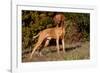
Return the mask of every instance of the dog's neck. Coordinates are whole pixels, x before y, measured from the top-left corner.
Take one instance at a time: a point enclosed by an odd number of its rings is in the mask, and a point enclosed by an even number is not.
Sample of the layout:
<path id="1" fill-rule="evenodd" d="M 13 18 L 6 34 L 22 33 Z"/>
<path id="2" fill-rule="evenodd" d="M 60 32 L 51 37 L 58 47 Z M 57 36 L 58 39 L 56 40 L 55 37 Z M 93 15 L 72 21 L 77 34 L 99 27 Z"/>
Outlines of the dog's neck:
<path id="1" fill-rule="evenodd" d="M 65 29 L 65 25 L 63 24 L 55 26 L 58 28 L 60 28 Z"/>

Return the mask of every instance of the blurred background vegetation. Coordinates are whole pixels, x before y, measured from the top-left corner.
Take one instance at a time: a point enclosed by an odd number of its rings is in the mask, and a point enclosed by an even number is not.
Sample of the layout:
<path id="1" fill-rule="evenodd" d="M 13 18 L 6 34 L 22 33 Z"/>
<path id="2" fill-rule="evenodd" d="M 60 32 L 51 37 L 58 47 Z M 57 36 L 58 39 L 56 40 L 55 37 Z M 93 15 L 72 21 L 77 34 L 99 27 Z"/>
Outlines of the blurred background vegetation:
<path id="1" fill-rule="evenodd" d="M 53 18 L 57 13 L 62 13 L 60 12 L 53 12 L 39 11 L 23 10 L 22 11 L 22 50 L 26 49 L 30 49 L 29 48 L 34 46 L 34 45 L 37 41 L 37 39 L 33 41 L 32 42 L 32 37 L 36 35 L 42 30 L 46 29 L 47 28 L 55 27 L 57 25 L 54 25 Z M 66 32 L 65 37 L 65 42 L 69 44 L 79 42 L 89 41 L 90 39 L 90 14 L 88 13 L 79 13 L 63 12 L 62 15 L 63 13 L 66 18 L 65 21 L 66 24 L 65 25 L 66 30 L 65 28 Z"/>

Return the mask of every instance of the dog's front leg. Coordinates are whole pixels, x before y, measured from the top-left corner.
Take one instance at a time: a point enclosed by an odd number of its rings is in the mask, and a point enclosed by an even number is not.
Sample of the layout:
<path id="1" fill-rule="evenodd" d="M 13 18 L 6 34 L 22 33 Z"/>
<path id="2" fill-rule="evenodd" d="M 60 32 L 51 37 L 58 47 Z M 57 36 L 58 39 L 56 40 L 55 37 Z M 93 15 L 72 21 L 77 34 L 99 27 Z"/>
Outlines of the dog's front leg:
<path id="1" fill-rule="evenodd" d="M 65 48 L 64 39 L 62 39 L 62 41 L 63 51 L 65 54 Z"/>
<path id="2" fill-rule="evenodd" d="M 57 52 L 59 55 L 59 38 L 57 37 L 56 42 L 57 48 Z"/>

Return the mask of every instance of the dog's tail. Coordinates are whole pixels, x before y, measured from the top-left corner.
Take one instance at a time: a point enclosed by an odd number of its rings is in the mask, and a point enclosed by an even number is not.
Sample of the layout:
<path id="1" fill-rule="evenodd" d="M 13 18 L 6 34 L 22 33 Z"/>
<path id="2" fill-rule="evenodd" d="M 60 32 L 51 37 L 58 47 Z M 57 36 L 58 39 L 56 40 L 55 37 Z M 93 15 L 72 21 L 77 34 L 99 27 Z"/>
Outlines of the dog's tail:
<path id="1" fill-rule="evenodd" d="M 37 35 L 33 36 L 32 40 L 33 40 L 39 36 L 40 34 L 39 32 Z"/>

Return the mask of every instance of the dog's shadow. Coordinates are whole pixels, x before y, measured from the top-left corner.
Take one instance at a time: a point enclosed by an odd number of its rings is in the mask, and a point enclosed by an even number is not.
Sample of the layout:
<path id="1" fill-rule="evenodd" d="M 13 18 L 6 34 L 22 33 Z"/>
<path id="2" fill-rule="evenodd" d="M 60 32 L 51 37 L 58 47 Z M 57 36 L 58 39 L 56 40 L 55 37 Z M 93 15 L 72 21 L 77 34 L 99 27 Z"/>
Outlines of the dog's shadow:
<path id="1" fill-rule="evenodd" d="M 81 44 L 78 44 L 73 46 L 67 47 L 65 49 L 66 53 L 67 51 L 71 51 L 77 48 L 81 47 Z"/>
<path id="2" fill-rule="evenodd" d="M 78 47 L 67 47 L 69 48 L 65 48 L 66 53 L 67 52 L 75 49 Z"/>
<path id="3" fill-rule="evenodd" d="M 65 52 L 68 52 L 76 49 L 82 46 L 81 45 L 80 43 L 79 45 L 70 46 L 72 45 L 65 47 Z M 45 50 L 45 54 L 52 53 L 58 52 L 57 51 L 56 47 L 49 47 L 49 50 Z M 63 48 L 60 48 L 60 52 L 64 51 L 63 50 Z M 46 47 L 46 49 L 47 49 L 47 48 Z M 44 53 L 44 52 L 43 51 L 43 53 Z"/>
<path id="4" fill-rule="evenodd" d="M 68 44 L 70 45 L 65 45 L 65 51 L 67 52 L 75 49 L 81 47 L 81 42 L 75 42 L 77 43 Z M 54 39 L 53 38 L 50 42 L 49 46 L 48 44 L 48 49 L 50 49 L 50 52 L 57 52 L 56 43 L 55 44 L 56 40 Z M 62 45 L 61 39 L 59 42 L 60 45 Z M 61 47 L 60 50 L 61 51 L 64 49 Z M 55 46 L 56 47 L 51 47 L 51 46 Z M 66 44 L 66 43 L 65 42 L 65 44 Z"/>

